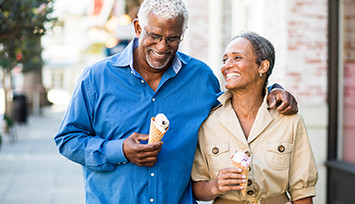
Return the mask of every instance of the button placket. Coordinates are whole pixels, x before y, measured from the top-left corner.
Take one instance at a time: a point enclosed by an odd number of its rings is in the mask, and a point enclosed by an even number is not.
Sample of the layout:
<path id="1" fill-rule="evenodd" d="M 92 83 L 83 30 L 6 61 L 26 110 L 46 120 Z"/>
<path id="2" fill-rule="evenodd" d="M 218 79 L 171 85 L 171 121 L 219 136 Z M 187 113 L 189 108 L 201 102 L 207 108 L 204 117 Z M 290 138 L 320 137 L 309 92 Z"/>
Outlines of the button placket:
<path id="1" fill-rule="evenodd" d="M 157 193 L 157 169 L 153 167 L 151 167 L 147 173 L 148 173 L 148 187 L 149 191 L 148 194 L 149 202 L 152 203 L 156 203 Z"/>

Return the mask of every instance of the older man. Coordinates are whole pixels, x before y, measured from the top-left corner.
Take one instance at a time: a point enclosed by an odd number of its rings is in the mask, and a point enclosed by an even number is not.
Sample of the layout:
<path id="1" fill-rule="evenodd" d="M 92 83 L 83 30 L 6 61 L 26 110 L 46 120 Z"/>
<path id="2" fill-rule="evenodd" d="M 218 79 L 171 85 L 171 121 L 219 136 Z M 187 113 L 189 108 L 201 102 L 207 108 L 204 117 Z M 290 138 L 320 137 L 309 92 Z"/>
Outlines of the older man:
<path id="1" fill-rule="evenodd" d="M 188 14 L 184 4 L 181 0 L 145 0 L 141 5 L 138 15 L 138 19 L 134 20 L 134 25 L 136 36 L 123 52 L 106 59 L 88 67 L 83 73 L 79 80 L 61 126 L 55 140 L 61 154 L 69 159 L 82 165 L 83 170 L 87 203 L 194 203 L 190 185 L 190 175 L 197 142 L 197 135 L 199 127 L 206 118 L 211 110 L 217 103 L 216 98 L 220 94 L 220 89 L 218 81 L 208 66 L 202 62 L 189 56 L 177 51 L 188 23 Z M 147 144 L 143 141 L 148 139 L 150 118 L 158 113 L 164 113 L 170 121 L 170 126 L 161 143 Z M 284 91 L 277 90 L 272 92 L 270 100 L 283 100 L 280 110 L 289 113 L 297 111 L 296 103 L 290 95 Z"/>

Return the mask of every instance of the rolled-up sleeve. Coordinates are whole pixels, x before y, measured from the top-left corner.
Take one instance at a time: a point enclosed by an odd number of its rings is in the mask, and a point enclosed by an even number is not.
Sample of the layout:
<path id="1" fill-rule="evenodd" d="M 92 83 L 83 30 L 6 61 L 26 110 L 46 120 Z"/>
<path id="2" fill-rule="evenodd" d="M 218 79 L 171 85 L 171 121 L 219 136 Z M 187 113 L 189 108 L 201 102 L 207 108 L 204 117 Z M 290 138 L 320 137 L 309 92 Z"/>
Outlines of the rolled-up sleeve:
<path id="1" fill-rule="evenodd" d="M 294 145 L 291 157 L 290 175 L 289 184 L 289 192 L 293 201 L 308 197 L 312 197 L 316 195 L 316 190 L 315 186 L 318 179 L 318 175 L 316 165 L 305 125 L 302 117 L 299 115 L 298 119 L 295 123 L 294 134 Z"/>
<path id="2" fill-rule="evenodd" d="M 209 170 L 206 159 L 204 149 L 204 141 L 205 135 L 204 137 L 203 127 L 201 127 L 199 131 L 199 137 L 198 144 L 196 150 L 191 176 L 192 180 L 195 181 L 204 181 L 212 179 L 210 177 L 210 175 Z"/>

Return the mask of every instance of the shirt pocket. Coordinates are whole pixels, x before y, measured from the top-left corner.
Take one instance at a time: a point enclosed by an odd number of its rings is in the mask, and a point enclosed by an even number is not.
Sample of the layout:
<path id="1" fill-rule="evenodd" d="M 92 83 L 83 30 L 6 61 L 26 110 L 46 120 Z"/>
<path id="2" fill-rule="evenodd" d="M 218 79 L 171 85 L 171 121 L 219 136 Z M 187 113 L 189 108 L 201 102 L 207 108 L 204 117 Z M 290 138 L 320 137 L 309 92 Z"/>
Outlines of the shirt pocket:
<path id="1" fill-rule="evenodd" d="M 267 165 L 271 168 L 275 170 L 286 170 L 289 168 L 290 162 L 290 157 L 292 150 L 292 143 L 268 143 L 266 147 L 265 161 Z"/>
<path id="2" fill-rule="evenodd" d="M 209 144 L 206 145 L 206 151 L 210 161 L 210 165 L 214 172 L 221 170 L 219 169 L 227 168 L 229 164 L 230 160 L 230 154 L 229 143 L 227 142 L 228 143 Z"/>

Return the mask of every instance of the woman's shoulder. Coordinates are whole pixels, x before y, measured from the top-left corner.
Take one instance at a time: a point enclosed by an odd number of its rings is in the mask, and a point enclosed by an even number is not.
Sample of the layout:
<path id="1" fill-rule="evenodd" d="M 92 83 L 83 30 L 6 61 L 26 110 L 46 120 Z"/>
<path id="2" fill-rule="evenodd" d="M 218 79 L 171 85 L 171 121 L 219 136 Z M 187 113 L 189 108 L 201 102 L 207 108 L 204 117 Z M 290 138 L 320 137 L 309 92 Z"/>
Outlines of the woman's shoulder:
<path id="1" fill-rule="evenodd" d="M 300 122 L 302 122 L 303 124 L 304 120 L 302 114 L 298 113 L 297 113 L 290 115 L 286 115 L 282 114 L 275 109 L 269 109 L 270 114 L 271 114 L 274 119 L 275 120 L 279 120 L 285 122 L 296 124 Z"/>

